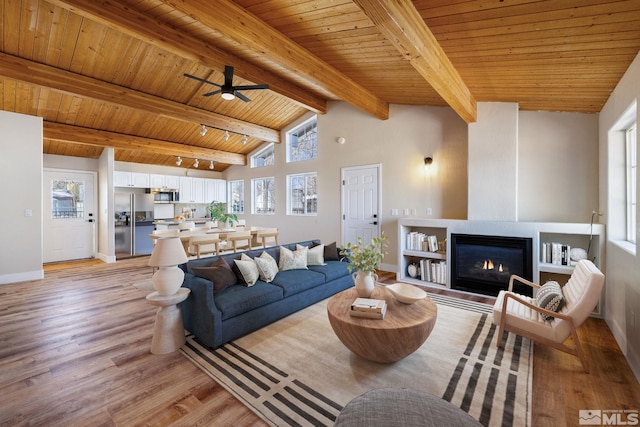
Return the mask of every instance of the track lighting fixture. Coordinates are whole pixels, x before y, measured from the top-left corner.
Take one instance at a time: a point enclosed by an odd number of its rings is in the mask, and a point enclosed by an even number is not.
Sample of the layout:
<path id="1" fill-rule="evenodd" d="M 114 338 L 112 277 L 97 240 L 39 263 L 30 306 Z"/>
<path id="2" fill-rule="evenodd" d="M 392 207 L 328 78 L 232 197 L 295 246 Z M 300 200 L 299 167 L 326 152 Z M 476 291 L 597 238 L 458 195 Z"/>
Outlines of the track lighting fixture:
<path id="1" fill-rule="evenodd" d="M 225 130 L 225 135 L 224 133 L 223 139 L 224 141 L 228 141 L 228 140 L 230 136 L 229 131 L 227 130 Z"/>
<path id="2" fill-rule="evenodd" d="M 176 165 L 179 166 L 180 166 L 182 162 L 182 159 L 179 155 L 177 158 Z"/>
<path id="3" fill-rule="evenodd" d="M 242 140 L 242 144 L 246 144 L 248 140 L 248 136 L 246 135 L 244 135 Z"/>
<path id="4" fill-rule="evenodd" d="M 209 169 L 212 170 L 214 169 L 214 162 L 211 160 L 210 162 Z"/>
<path id="5" fill-rule="evenodd" d="M 196 157 L 194 164 L 193 163 L 194 168 L 198 168 L 199 166 L 199 161 Z"/>
<path id="6" fill-rule="evenodd" d="M 424 158 L 424 162 L 425 166 L 428 166 L 432 164 L 433 162 L 433 158 L 429 156 L 428 156 Z"/>
<path id="7" fill-rule="evenodd" d="M 205 136 L 207 132 L 207 127 L 203 124 L 202 123 L 202 128 L 200 132 L 200 136 Z"/>

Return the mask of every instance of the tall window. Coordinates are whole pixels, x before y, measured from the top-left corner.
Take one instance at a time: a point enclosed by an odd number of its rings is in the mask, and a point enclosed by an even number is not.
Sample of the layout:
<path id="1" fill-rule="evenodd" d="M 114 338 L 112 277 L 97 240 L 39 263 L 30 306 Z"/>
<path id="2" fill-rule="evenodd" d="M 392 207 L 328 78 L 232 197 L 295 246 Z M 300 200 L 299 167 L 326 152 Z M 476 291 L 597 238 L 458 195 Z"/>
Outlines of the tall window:
<path id="1" fill-rule="evenodd" d="M 317 121 L 315 115 L 313 118 L 303 123 L 287 133 L 286 135 L 287 151 L 287 162 L 294 162 L 313 159 L 317 158 L 318 153 L 317 134 Z"/>
<path id="2" fill-rule="evenodd" d="M 637 130 L 637 123 L 635 123 L 627 129 L 625 133 L 626 147 L 626 213 L 627 225 L 626 229 L 627 233 L 626 240 L 632 243 L 636 243 L 636 219 L 637 205 L 636 201 L 637 189 L 637 142 L 636 138 Z"/>
<path id="3" fill-rule="evenodd" d="M 228 182 L 228 199 L 229 213 L 238 214 L 244 214 L 244 180 L 236 180 Z"/>
<path id="4" fill-rule="evenodd" d="M 290 175 L 287 176 L 288 203 L 288 214 L 293 215 L 313 215 L 317 214 L 317 172 L 304 174 Z"/>
<path id="5" fill-rule="evenodd" d="M 52 180 L 51 185 L 52 209 L 51 216 L 53 219 L 68 218 L 82 218 L 84 215 L 84 199 L 85 185 L 84 181 L 70 180 Z"/>
<path id="6" fill-rule="evenodd" d="M 274 165 L 275 161 L 275 157 L 274 144 L 272 143 L 266 146 L 251 156 L 251 168 L 269 166 Z"/>
<path id="7" fill-rule="evenodd" d="M 252 179 L 253 205 L 253 214 L 271 214 L 275 213 L 275 181 L 274 177 L 269 177 L 265 178 Z"/>

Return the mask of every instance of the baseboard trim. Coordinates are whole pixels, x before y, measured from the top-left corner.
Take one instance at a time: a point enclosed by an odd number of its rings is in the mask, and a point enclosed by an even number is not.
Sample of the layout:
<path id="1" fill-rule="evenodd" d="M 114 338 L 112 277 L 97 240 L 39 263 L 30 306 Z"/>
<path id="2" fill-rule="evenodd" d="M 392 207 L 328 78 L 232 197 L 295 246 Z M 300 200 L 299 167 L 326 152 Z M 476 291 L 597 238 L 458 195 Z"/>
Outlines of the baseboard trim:
<path id="1" fill-rule="evenodd" d="M 0 284 L 5 284 L 26 281 L 35 280 L 39 280 L 44 278 L 44 269 L 39 270 L 10 274 L 0 275 Z"/>

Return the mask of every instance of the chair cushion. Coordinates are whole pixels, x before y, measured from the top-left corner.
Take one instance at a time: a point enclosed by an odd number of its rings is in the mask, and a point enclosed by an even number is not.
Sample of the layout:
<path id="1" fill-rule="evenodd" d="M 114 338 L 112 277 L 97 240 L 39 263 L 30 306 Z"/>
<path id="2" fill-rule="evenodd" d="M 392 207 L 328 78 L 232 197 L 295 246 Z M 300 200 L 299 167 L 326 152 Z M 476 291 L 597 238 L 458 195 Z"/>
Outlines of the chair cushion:
<path id="1" fill-rule="evenodd" d="M 538 289 L 536 295 L 536 305 L 547 310 L 557 312 L 561 310 L 565 302 L 561 286 L 555 281 L 549 281 Z M 545 320 L 551 320 L 553 317 L 543 313 L 538 314 Z"/>
<path id="2" fill-rule="evenodd" d="M 214 261 L 210 267 L 193 267 L 194 275 L 211 281 L 214 286 L 213 292 L 215 294 L 229 286 L 235 284 L 237 280 L 236 276 L 229 265 L 221 258 L 219 258 Z"/>
<path id="3" fill-rule="evenodd" d="M 280 287 L 271 285 L 261 281 L 257 281 L 254 286 L 248 288 L 238 284 L 230 286 L 217 294 L 215 298 L 215 304 L 222 313 L 223 320 L 243 314 L 255 309 L 279 300 L 283 298 L 283 291 Z"/>
<path id="4" fill-rule="evenodd" d="M 325 281 L 328 282 L 339 278 L 345 276 L 350 276 L 348 269 L 348 263 L 344 262 L 336 261 L 328 261 L 323 265 L 310 265 L 309 269 L 323 274 L 325 277 Z"/>
<path id="5" fill-rule="evenodd" d="M 323 274 L 309 270 L 303 269 L 297 269 L 293 270 L 288 270 L 279 272 L 274 280 L 271 284 L 282 288 L 284 293 L 285 298 L 299 293 L 315 287 L 320 286 L 325 284 L 325 277 Z"/>

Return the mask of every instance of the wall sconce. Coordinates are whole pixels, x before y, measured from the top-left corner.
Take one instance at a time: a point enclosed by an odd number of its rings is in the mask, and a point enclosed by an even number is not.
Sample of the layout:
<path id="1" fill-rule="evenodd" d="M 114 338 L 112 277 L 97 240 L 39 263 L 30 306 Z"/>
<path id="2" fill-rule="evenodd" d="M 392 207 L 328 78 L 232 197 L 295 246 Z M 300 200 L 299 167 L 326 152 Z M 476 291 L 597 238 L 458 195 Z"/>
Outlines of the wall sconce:
<path id="1" fill-rule="evenodd" d="M 433 158 L 429 156 L 428 156 L 424 158 L 424 162 L 426 168 L 427 167 L 433 163 Z"/>

